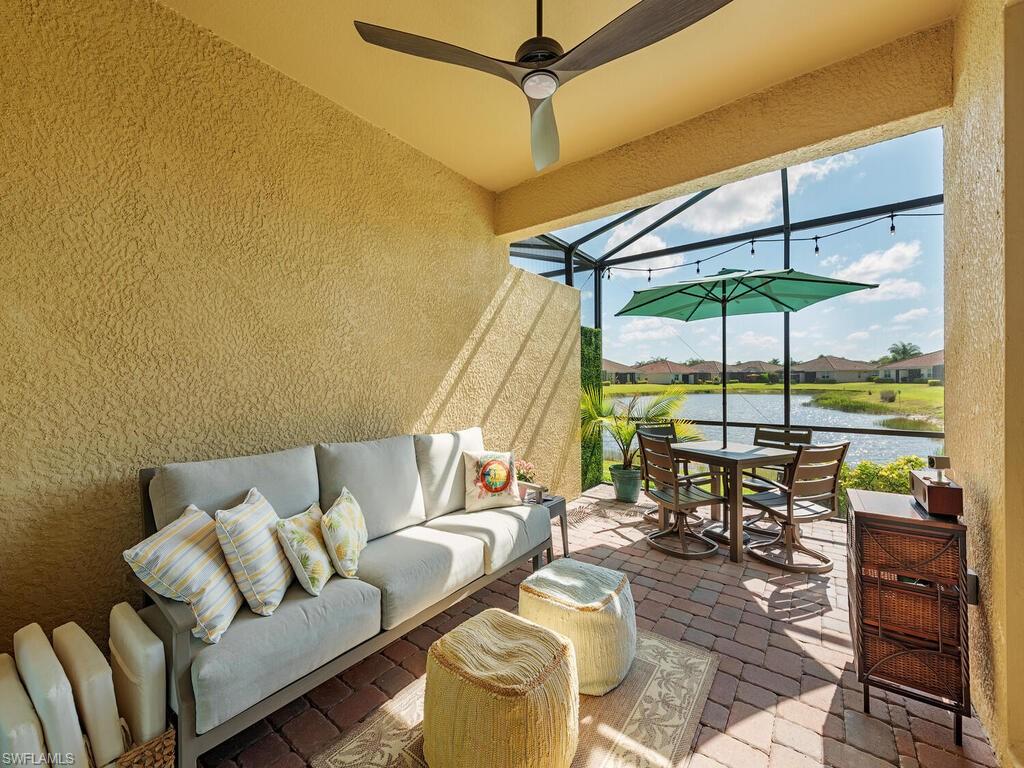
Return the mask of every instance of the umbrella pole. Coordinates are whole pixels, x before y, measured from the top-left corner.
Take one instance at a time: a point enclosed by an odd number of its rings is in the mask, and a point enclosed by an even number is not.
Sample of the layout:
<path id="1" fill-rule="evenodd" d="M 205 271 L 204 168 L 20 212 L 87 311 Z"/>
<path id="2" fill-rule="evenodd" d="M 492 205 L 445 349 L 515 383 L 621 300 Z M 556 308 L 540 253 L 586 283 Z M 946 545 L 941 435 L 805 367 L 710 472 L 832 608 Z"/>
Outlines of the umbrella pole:
<path id="1" fill-rule="evenodd" d="M 725 299 L 723 290 L 723 297 L 721 305 L 722 318 L 722 407 L 723 449 L 727 448 L 728 442 L 727 431 L 728 427 L 727 410 L 727 384 L 728 380 L 727 369 L 726 315 L 727 303 Z"/>

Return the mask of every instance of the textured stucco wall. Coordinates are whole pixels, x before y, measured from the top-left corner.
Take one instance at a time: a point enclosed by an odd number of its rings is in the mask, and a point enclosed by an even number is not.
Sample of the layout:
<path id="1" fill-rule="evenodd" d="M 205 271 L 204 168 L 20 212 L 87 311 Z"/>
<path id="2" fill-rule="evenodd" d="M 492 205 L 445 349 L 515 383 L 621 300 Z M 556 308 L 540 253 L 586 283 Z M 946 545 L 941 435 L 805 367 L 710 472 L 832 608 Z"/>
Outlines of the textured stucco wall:
<path id="1" fill-rule="evenodd" d="M 496 233 L 514 239 L 751 176 L 937 125 L 951 101 L 952 22 L 896 41 L 746 97 L 669 128 L 522 183 L 497 195 Z"/>
<path id="2" fill-rule="evenodd" d="M 148 464 L 267 451 L 319 440 L 344 440 L 482 424 L 489 445 L 513 447 L 538 464 L 540 477 L 569 495 L 578 492 L 579 293 L 509 267 L 504 245 L 493 234 L 493 195 L 149 0 L 52 1 L 6 0 L 0 32 L 0 319 L 0 524 L 5 544 L 0 563 L 0 651 L 9 648 L 12 631 L 35 619 L 47 628 L 74 619 L 103 639 L 109 605 L 135 593 L 119 551 L 141 538 L 135 472 Z"/>
<path id="3" fill-rule="evenodd" d="M 984 719 L 1004 765 L 1013 765 L 1009 752 L 1010 700 L 1021 695 L 1024 679 L 1009 672 L 1007 654 L 1016 621 L 1016 644 L 1021 640 L 1020 601 L 1013 602 L 1008 589 L 1011 561 L 1020 562 L 1024 539 L 1011 537 L 1007 516 L 1020 514 L 1013 499 L 1019 498 L 1020 449 L 1024 436 L 1019 417 L 1022 365 L 1013 372 L 1008 363 L 1021 349 L 1020 325 L 1011 326 L 1008 308 L 1019 301 L 1024 284 L 1017 268 L 1015 276 L 1005 248 L 1007 209 L 1004 200 L 1004 89 L 1003 2 L 996 0 L 967 0 L 957 20 L 954 41 L 954 103 L 945 125 L 945 258 L 946 444 L 958 479 L 965 487 L 970 563 L 980 574 L 981 604 L 970 612 L 974 703 Z M 1019 702 L 1016 717 L 1020 727 Z"/>

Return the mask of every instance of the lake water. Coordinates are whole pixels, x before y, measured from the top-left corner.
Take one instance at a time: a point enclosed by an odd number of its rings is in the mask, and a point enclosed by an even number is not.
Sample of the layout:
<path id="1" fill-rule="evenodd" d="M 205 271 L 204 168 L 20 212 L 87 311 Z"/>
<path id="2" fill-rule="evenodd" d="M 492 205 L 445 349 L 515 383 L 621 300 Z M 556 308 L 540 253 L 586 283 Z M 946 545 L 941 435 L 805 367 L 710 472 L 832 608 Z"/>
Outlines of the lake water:
<path id="1" fill-rule="evenodd" d="M 852 435 L 816 430 L 814 436 L 815 443 L 829 443 L 849 440 L 851 444 L 847 462 L 853 464 L 866 460 L 884 463 L 905 455 L 917 455 L 923 457 L 940 452 L 944 443 L 941 439 L 867 435 Z M 882 428 L 883 415 L 844 412 L 815 406 L 810 395 L 795 393 L 792 397 L 792 423 L 799 424 L 851 427 Z M 780 394 L 748 394 L 732 393 L 728 401 L 730 421 L 758 422 L 770 424 L 782 424 L 784 416 L 784 397 Z M 688 394 L 682 407 L 674 416 L 678 418 L 693 420 L 721 420 L 721 394 Z M 730 427 L 729 438 L 748 443 L 753 440 L 753 429 Z M 609 459 L 621 458 L 607 433 L 604 437 L 604 456 Z M 721 439 L 722 433 L 721 427 L 698 426 L 706 439 Z M 628 398 L 615 398 L 622 403 L 628 402 Z"/>

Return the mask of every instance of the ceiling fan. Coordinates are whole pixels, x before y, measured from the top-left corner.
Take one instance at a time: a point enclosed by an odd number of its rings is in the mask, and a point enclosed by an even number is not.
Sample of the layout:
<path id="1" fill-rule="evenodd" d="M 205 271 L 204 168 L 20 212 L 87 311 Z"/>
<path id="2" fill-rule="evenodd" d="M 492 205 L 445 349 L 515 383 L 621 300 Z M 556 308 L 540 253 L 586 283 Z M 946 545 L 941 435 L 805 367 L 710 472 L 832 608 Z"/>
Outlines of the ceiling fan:
<path id="1" fill-rule="evenodd" d="M 556 40 L 543 35 L 543 0 L 537 0 L 537 35 L 525 41 L 519 48 L 513 61 L 500 60 L 444 42 L 359 21 L 353 23 L 365 42 L 404 53 L 474 69 L 497 76 L 514 84 L 526 94 L 531 113 L 531 146 L 535 168 L 539 171 L 559 159 L 559 141 L 551 100 L 557 89 L 581 74 L 673 35 L 725 6 L 732 0 L 642 0 L 566 53 Z"/>

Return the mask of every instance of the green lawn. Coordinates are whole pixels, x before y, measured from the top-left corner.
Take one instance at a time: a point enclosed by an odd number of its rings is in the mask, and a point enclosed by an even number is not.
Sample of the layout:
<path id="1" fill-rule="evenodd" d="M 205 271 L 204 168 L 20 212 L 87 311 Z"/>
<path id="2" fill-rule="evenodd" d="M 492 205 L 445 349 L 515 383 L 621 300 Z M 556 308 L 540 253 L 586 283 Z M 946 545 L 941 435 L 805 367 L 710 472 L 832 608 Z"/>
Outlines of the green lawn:
<path id="1" fill-rule="evenodd" d="M 792 392 L 813 395 L 815 404 L 823 407 L 849 412 L 858 412 L 922 417 L 932 421 L 933 425 L 940 424 L 944 417 L 944 387 L 931 387 L 924 384 L 894 384 L 860 382 L 825 385 L 817 384 L 792 384 Z M 606 390 L 610 395 L 656 394 L 672 388 L 679 389 L 686 393 L 717 393 L 721 391 L 720 385 L 710 384 L 687 385 L 629 384 L 607 385 Z M 783 384 L 764 384 L 730 383 L 728 391 L 747 394 L 782 394 Z M 883 391 L 896 393 L 895 402 L 883 402 L 880 395 Z"/>

